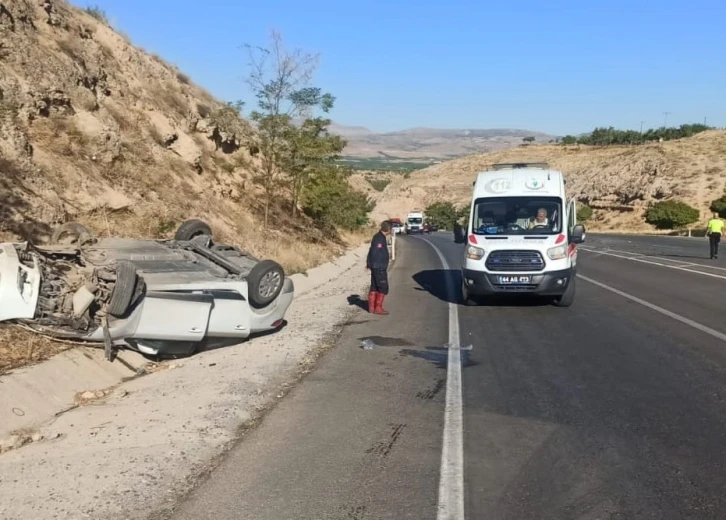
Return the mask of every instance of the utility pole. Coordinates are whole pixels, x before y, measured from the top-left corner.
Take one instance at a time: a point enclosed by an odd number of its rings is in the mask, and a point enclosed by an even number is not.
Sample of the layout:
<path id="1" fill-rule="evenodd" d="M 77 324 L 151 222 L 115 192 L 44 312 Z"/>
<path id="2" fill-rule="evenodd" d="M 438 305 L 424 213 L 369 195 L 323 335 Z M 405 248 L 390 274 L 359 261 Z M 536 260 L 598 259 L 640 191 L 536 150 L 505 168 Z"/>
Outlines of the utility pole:
<path id="1" fill-rule="evenodd" d="M 644 121 L 640 121 L 640 132 L 641 136 L 643 132 L 643 127 Z"/>
<path id="2" fill-rule="evenodd" d="M 667 128 L 667 124 L 668 116 L 669 114 L 670 116 L 671 112 L 664 112 L 664 127 Z"/>

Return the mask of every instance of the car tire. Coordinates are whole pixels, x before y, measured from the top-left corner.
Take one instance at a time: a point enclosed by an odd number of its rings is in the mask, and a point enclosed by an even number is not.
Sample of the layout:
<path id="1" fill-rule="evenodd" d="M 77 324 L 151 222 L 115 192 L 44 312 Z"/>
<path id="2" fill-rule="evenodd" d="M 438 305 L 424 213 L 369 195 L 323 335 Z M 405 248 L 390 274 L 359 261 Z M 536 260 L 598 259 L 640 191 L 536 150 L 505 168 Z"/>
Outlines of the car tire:
<path id="1" fill-rule="evenodd" d="M 61 240 L 68 238 L 72 238 L 73 242 L 80 241 L 82 236 L 92 237 L 92 234 L 86 226 L 76 222 L 66 222 L 54 230 L 50 240 L 51 243 L 56 245 L 61 244 Z"/>
<path id="2" fill-rule="evenodd" d="M 255 265 L 250 272 L 247 278 L 248 286 L 248 297 L 250 302 L 254 307 L 259 308 L 265 307 L 275 300 L 282 290 L 285 278 L 284 271 L 281 265 L 272 260 L 263 260 Z"/>
<path id="3" fill-rule="evenodd" d="M 478 302 L 470 295 L 463 282 L 462 281 L 461 288 L 461 299 L 463 304 L 467 306 L 477 306 Z"/>
<path id="4" fill-rule="evenodd" d="M 576 278 L 574 273 L 563 295 L 555 297 L 554 302 L 556 306 L 565 308 L 570 307 L 573 303 L 575 298 L 576 288 Z"/>
<path id="5" fill-rule="evenodd" d="M 210 226 L 202 220 L 196 219 L 191 219 L 182 223 L 175 234 L 174 239 L 180 241 L 188 241 L 199 235 L 205 235 L 212 237 L 213 234 Z"/>
<path id="6" fill-rule="evenodd" d="M 137 273 L 135 266 L 131 262 L 121 261 L 116 265 L 116 280 L 108 304 L 108 313 L 115 317 L 122 317 L 127 313 L 132 302 L 140 296 L 139 292 L 142 291 L 145 286 Z"/>

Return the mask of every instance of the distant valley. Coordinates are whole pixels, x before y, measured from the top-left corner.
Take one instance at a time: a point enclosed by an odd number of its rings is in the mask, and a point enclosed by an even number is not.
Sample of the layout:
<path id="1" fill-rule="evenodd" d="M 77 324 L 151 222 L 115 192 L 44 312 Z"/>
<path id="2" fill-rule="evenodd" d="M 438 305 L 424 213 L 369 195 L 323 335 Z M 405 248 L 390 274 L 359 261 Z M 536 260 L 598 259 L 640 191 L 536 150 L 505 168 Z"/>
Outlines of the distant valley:
<path id="1" fill-rule="evenodd" d="M 525 138 L 533 138 L 532 144 L 541 144 L 549 142 L 558 137 L 546 133 L 522 129 L 454 129 L 412 128 L 393 132 L 377 133 L 363 127 L 332 124 L 329 128 L 331 132 L 342 136 L 349 142 L 343 153 L 346 162 L 359 168 L 375 170 L 380 169 L 414 169 L 459 157 L 502 150 L 522 145 Z"/>

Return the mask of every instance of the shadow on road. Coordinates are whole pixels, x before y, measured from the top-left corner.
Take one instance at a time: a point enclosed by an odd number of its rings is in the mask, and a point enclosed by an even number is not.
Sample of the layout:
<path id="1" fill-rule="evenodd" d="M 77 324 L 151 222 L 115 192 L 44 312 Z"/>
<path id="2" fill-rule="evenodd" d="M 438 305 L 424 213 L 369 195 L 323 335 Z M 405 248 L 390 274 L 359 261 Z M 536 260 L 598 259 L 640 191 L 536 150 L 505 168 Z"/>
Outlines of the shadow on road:
<path id="1" fill-rule="evenodd" d="M 424 349 L 402 349 L 399 354 L 428 361 L 440 369 L 447 369 L 448 357 L 448 348 L 444 346 L 438 347 L 429 346 Z M 460 353 L 462 368 L 466 368 L 479 365 L 477 361 L 473 360 L 471 354 L 471 350 L 461 350 Z"/>
<path id="2" fill-rule="evenodd" d="M 358 294 L 354 294 L 347 297 L 348 304 L 352 306 L 356 306 L 365 311 L 369 311 L 367 300 L 363 300 Z"/>
<path id="3" fill-rule="evenodd" d="M 459 303 L 459 297 L 461 281 L 461 272 L 457 270 L 434 269 L 421 271 L 413 275 L 413 279 L 419 286 L 416 290 L 426 291 L 443 301 L 450 303 Z M 449 286 L 447 282 L 451 284 L 451 291 L 449 291 Z"/>
<path id="4" fill-rule="evenodd" d="M 419 272 L 413 275 L 413 279 L 420 286 L 414 289 L 421 291 L 426 291 L 444 302 L 462 305 L 460 289 L 462 281 L 460 270 L 432 269 Z M 480 299 L 479 307 L 534 307 L 551 305 L 552 301 L 550 298 L 537 297 L 532 295 L 512 294 L 503 294 Z M 449 280 L 453 294 L 449 294 L 447 280 Z"/>

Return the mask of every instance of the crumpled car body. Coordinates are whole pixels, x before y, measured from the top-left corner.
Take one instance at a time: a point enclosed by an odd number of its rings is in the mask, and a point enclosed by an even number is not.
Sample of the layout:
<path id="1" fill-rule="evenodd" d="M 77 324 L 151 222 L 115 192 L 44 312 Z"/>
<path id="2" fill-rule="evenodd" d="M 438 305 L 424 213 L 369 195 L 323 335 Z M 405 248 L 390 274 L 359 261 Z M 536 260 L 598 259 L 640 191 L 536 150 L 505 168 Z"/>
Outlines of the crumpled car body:
<path id="1" fill-rule="evenodd" d="M 271 260 L 260 261 L 235 246 L 214 243 L 207 225 L 196 225 L 196 233 L 176 233 L 182 239 L 166 240 L 147 240 L 123 238 L 93 238 L 84 231 L 60 243 L 42 246 L 25 243 L 0 243 L 0 321 L 14 321 L 38 333 L 60 338 L 104 344 L 108 355 L 116 347 L 128 347 L 150 355 L 192 353 L 200 349 L 238 343 L 253 334 L 277 330 L 284 322 L 284 316 L 293 299 L 294 285 L 277 263 Z"/>

